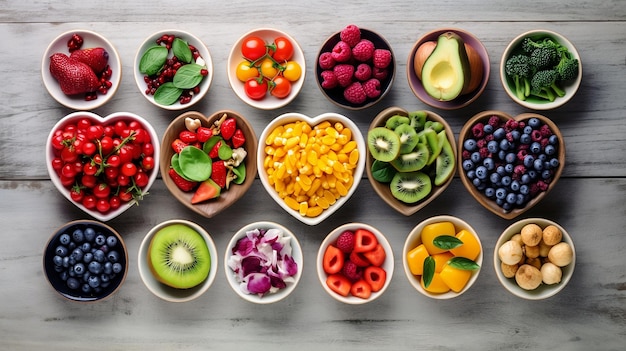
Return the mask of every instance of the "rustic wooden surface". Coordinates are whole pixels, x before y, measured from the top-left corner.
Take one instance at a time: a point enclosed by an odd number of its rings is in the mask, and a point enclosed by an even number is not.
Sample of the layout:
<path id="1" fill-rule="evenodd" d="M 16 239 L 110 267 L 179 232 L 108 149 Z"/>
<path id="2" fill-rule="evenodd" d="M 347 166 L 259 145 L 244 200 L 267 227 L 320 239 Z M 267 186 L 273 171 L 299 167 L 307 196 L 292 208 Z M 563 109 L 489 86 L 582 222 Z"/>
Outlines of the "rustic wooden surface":
<path id="1" fill-rule="evenodd" d="M 51 349 L 184 350 L 273 349 L 281 345 L 302 350 L 461 350 L 527 349 L 532 350 L 621 350 L 626 340 L 626 236 L 626 155 L 626 100 L 623 93 L 626 76 L 626 8 L 622 1 L 439 1 L 435 3 L 396 0 L 340 2 L 336 1 L 295 1 L 272 4 L 235 0 L 219 2 L 189 0 L 184 2 L 110 0 L 106 2 L 0 0 L 0 72 L 3 103 L 0 107 L 0 334 L 0 349 L 17 350 Z M 150 33 L 168 28 L 188 30 L 202 38 L 211 53 L 216 71 L 210 92 L 194 109 L 207 114 L 220 109 L 235 109 L 252 121 L 258 136 L 270 119 L 289 110 L 313 116 L 331 110 L 353 118 L 364 134 L 373 116 L 387 106 L 400 106 L 408 110 L 428 108 L 411 93 L 406 78 L 406 61 L 411 47 L 422 33 L 445 26 L 463 28 L 480 37 L 490 54 L 492 74 L 485 94 L 469 107 L 455 111 L 439 111 L 457 134 L 466 120 L 479 111 L 496 108 L 513 115 L 526 112 L 504 94 L 497 72 L 502 52 L 509 41 L 525 30 L 543 28 L 563 33 L 577 46 L 583 61 L 584 81 L 575 98 L 562 108 L 542 113 L 557 123 L 566 140 L 567 162 L 560 182 L 544 201 L 522 216 L 554 219 L 571 232 L 578 255 L 574 277 L 559 295 L 543 301 L 524 301 L 505 291 L 497 282 L 492 263 L 494 244 L 500 232 L 511 223 L 488 212 L 470 197 L 457 177 L 440 198 L 409 218 L 392 211 L 374 192 L 366 178 L 346 205 L 322 224 L 310 228 L 291 217 L 269 198 L 258 179 L 244 198 L 226 212 L 212 219 L 199 217 L 174 200 L 159 178 L 143 203 L 108 223 L 123 234 L 129 249 L 130 265 L 127 280 L 117 295 L 101 303 L 85 305 L 64 301 L 47 285 L 42 272 L 42 250 L 51 232 L 69 220 L 88 217 L 60 195 L 47 176 L 44 153 L 45 139 L 55 122 L 70 112 L 50 97 L 41 82 L 40 62 L 45 48 L 56 35 L 71 29 L 89 29 L 101 33 L 117 47 L 123 61 L 122 85 L 111 102 L 93 112 L 103 115 L 125 110 L 146 117 L 161 136 L 169 122 L 180 113 L 160 110 L 147 102 L 138 90 L 131 74 L 136 49 Z M 238 298 L 228 286 L 221 266 L 215 284 L 198 300 L 181 304 L 166 303 L 152 295 L 139 279 L 136 255 L 140 241 L 151 227 L 170 218 L 188 219 L 201 224 L 212 234 L 221 255 L 234 230 L 258 219 L 276 221 L 292 229 L 300 238 L 305 257 L 302 283 L 289 298 L 273 305 L 257 306 Z M 414 291 L 405 278 L 400 255 L 406 234 L 421 220 L 441 213 L 459 216 L 474 226 L 481 236 L 486 258 L 477 283 L 462 297 L 444 302 L 428 299 Z M 329 35 L 350 23 L 379 32 L 392 44 L 398 69 L 391 93 L 382 102 L 360 113 L 341 109 L 325 100 L 314 81 L 313 67 L 317 49 Z M 242 103 L 231 90 L 226 75 L 226 62 L 231 45 L 241 34 L 258 27 L 273 27 L 286 31 L 300 42 L 307 60 L 307 75 L 302 92 L 290 105 L 275 111 L 258 111 Z M 331 229 L 349 221 L 369 223 L 385 232 L 394 250 L 396 268 L 390 288 L 378 301 L 360 306 L 341 305 L 325 293 L 316 277 L 315 258 L 321 240 Z"/>

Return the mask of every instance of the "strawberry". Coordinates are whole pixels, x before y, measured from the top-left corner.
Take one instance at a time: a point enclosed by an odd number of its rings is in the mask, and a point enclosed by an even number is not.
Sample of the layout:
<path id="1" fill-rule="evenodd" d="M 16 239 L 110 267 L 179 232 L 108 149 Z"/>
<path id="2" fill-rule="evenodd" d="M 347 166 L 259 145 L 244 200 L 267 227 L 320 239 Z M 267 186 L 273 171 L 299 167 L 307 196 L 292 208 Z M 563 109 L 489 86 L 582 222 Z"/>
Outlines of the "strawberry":
<path id="1" fill-rule="evenodd" d="M 376 236 L 371 232 L 365 229 L 359 229 L 355 231 L 355 241 L 354 252 L 364 253 L 365 252 L 370 251 L 374 249 L 378 243 Z"/>
<path id="2" fill-rule="evenodd" d="M 345 260 L 344 254 L 335 246 L 329 245 L 326 249 L 323 256 L 323 268 L 326 273 L 330 274 L 334 274 L 340 272 L 343 268 Z"/>
<path id="3" fill-rule="evenodd" d="M 237 148 L 241 146 L 245 143 L 246 139 L 241 129 L 237 128 L 234 133 L 231 140 L 234 148 Z"/>
<path id="4" fill-rule="evenodd" d="M 378 244 L 377 244 L 375 248 L 373 250 L 366 252 L 363 253 L 363 255 L 372 265 L 377 266 L 381 266 L 384 262 L 386 257 L 386 253 L 382 245 Z"/>
<path id="5" fill-rule="evenodd" d="M 197 141 L 197 134 L 194 132 L 188 130 L 184 130 L 179 133 L 179 139 L 185 143 L 190 144 L 192 144 Z"/>
<path id="6" fill-rule="evenodd" d="M 223 160 L 219 160 L 212 163 L 212 170 L 210 178 L 218 185 L 221 187 L 219 188 L 225 188 L 226 186 L 227 171 Z"/>
<path id="7" fill-rule="evenodd" d="M 350 291 L 352 295 L 364 299 L 368 299 L 371 295 L 372 290 L 370 286 L 365 280 L 361 279 L 353 284 Z"/>
<path id="8" fill-rule="evenodd" d="M 236 130 L 236 121 L 235 119 L 231 117 L 232 118 L 227 118 L 221 123 L 220 128 L 220 132 L 222 136 L 225 140 L 230 140 L 233 136 Z"/>
<path id="9" fill-rule="evenodd" d="M 364 275 L 364 280 L 370 285 L 372 292 L 376 292 L 381 290 L 384 286 L 386 281 L 386 272 L 383 268 L 374 266 L 370 266 L 365 268 Z"/>
<path id="10" fill-rule="evenodd" d="M 171 147 L 173 148 L 174 152 L 179 153 L 186 147 L 189 145 L 180 139 L 176 139 L 172 142 Z"/>
<path id="11" fill-rule="evenodd" d="M 185 179 L 181 176 L 172 168 L 170 168 L 168 172 L 169 176 L 173 180 L 177 187 L 183 191 L 187 192 L 193 190 L 197 183 L 192 181 Z"/>
<path id="12" fill-rule="evenodd" d="M 210 128 L 199 126 L 196 130 L 197 137 L 198 141 L 203 143 L 207 141 L 212 135 L 213 134 L 211 129 Z"/>
<path id="13" fill-rule="evenodd" d="M 215 144 L 211 149 L 209 153 L 209 155 L 211 158 L 212 159 L 218 158 L 219 154 L 219 149 L 222 145 L 222 140 L 220 140 L 215 143 Z"/>
<path id="14" fill-rule="evenodd" d="M 355 263 L 357 266 L 362 267 L 366 267 L 370 265 L 370 263 L 365 256 L 361 253 L 355 252 L 353 251 L 349 256 L 349 260 Z"/>
<path id="15" fill-rule="evenodd" d="M 206 179 L 208 180 L 203 181 L 198 188 L 194 194 L 191 200 L 191 204 L 196 204 L 207 200 L 219 197 L 221 192 L 221 188 L 211 179 Z"/>
<path id="16" fill-rule="evenodd" d="M 105 49 L 101 47 L 96 47 L 94 48 L 89 48 L 85 49 L 75 50 L 70 54 L 70 58 L 74 59 L 87 65 L 97 74 L 103 71 L 106 67 L 108 63 L 109 55 Z"/>
<path id="17" fill-rule="evenodd" d="M 73 95 L 96 91 L 100 86 L 100 82 L 97 76 L 89 66 L 81 62 L 75 60 L 62 53 L 55 53 L 50 58 L 50 64 L 49 68 L 52 75 L 59 82 L 61 90 L 67 95 Z"/>
<path id="18" fill-rule="evenodd" d="M 348 278 L 347 278 L 341 274 L 332 274 L 327 277 L 326 283 L 329 288 L 338 294 L 345 297 L 349 294 L 352 285 Z"/>

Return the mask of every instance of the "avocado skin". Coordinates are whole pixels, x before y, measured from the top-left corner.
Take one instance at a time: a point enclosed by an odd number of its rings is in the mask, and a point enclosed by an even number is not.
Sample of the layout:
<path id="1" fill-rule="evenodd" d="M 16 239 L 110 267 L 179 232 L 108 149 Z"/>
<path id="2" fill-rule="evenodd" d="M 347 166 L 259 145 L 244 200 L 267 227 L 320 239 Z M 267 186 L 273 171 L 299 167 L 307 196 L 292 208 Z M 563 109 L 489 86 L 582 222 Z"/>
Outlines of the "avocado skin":
<path id="1" fill-rule="evenodd" d="M 438 37 L 436 47 L 425 62 L 422 71 L 422 83 L 425 90 L 430 96 L 440 101 L 449 101 L 453 100 L 460 95 L 463 91 L 467 89 L 470 82 L 470 71 L 469 60 L 463 39 L 457 34 L 453 32 L 445 32 Z"/>

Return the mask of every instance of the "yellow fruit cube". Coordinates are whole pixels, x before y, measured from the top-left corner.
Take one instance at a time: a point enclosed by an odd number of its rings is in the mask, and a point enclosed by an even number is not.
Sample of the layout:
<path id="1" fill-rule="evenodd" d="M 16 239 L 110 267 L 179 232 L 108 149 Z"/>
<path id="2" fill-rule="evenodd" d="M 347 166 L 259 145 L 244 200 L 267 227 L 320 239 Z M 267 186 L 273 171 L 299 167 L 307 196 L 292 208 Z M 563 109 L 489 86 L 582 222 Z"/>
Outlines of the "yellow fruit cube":
<path id="1" fill-rule="evenodd" d="M 441 279 L 445 285 L 455 292 L 460 292 L 466 285 L 472 275 L 472 271 L 468 270 L 464 270 L 458 269 L 446 264 L 439 275 Z"/>
<path id="2" fill-rule="evenodd" d="M 423 275 L 423 270 L 424 260 L 430 255 L 423 244 L 421 244 L 416 247 L 408 252 L 406 257 L 408 265 L 410 270 L 413 275 Z"/>
<path id="3" fill-rule="evenodd" d="M 481 249 L 480 244 L 475 236 L 467 230 L 463 229 L 456 234 L 456 237 L 463 242 L 463 245 L 456 248 L 449 250 L 454 256 L 467 258 L 471 260 L 476 260 L 480 253 Z"/>
<path id="4" fill-rule="evenodd" d="M 446 264 L 450 258 L 454 257 L 454 255 L 448 251 L 432 255 L 433 258 L 435 262 L 435 272 L 440 274 Z"/>
<path id="5" fill-rule="evenodd" d="M 420 282 L 422 287 L 427 291 L 433 293 L 444 293 L 450 291 L 450 286 L 446 285 L 441 276 L 440 273 L 434 273 L 433 279 L 432 280 L 428 287 L 425 287 L 424 282 L 423 276 L 421 277 Z"/>
<path id="6" fill-rule="evenodd" d="M 421 239 L 427 250 L 432 255 L 443 252 L 447 250 L 436 247 L 433 243 L 434 239 L 439 236 L 446 235 L 455 236 L 456 230 L 453 223 L 445 221 L 430 224 L 425 226 L 422 230 L 421 235 Z"/>

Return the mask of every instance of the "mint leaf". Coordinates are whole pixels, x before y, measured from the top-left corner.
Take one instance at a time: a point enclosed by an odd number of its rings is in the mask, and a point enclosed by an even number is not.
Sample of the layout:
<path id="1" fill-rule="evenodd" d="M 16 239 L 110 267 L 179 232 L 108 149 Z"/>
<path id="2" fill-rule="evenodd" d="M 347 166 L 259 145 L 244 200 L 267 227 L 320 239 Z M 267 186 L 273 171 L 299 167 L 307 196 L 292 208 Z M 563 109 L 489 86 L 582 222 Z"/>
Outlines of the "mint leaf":
<path id="1" fill-rule="evenodd" d="M 390 183 L 397 171 L 391 164 L 377 160 L 372 163 L 371 169 L 372 177 L 379 182 L 386 183 Z"/>
<path id="2" fill-rule="evenodd" d="M 140 60 L 139 69 L 141 73 L 150 76 L 157 74 L 162 68 L 166 62 L 168 53 L 168 48 L 161 46 L 154 46 L 145 51 Z"/>
<path id="3" fill-rule="evenodd" d="M 464 257 L 453 257 L 446 263 L 449 265 L 453 267 L 454 268 L 462 270 L 476 270 L 481 267 L 474 261 Z"/>
<path id="4" fill-rule="evenodd" d="M 172 49 L 175 56 L 181 61 L 187 63 L 191 63 L 192 59 L 192 53 L 187 42 L 179 38 L 175 38 L 172 45 Z"/>
<path id="5" fill-rule="evenodd" d="M 183 65 L 177 70 L 174 76 L 173 81 L 174 86 L 181 89 L 190 89 L 195 87 L 201 82 L 204 77 L 201 73 L 203 66 L 193 63 L 191 64 Z"/>
<path id="6" fill-rule="evenodd" d="M 184 89 L 176 88 L 172 82 L 168 82 L 161 85 L 156 91 L 154 95 L 154 99 L 158 104 L 165 105 L 170 105 L 174 104 L 178 100 L 182 93 Z"/>
<path id="7" fill-rule="evenodd" d="M 448 250 L 453 249 L 459 247 L 463 245 L 463 242 L 459 239 L 454 236 L 450 235 L 441 235 L 436 237 L 433 241 L 433 245 L 441 249 Z"/>
<path id="8" fill-rule="evenodd" d="M 435 261 L 433 257 L 432 256 L 428 256 L 424 261 L 423 268 L 423 276 L 422 278 L 424 282 L 424 287 L 427 288 L 431 283 L 435 273 Z"/>

